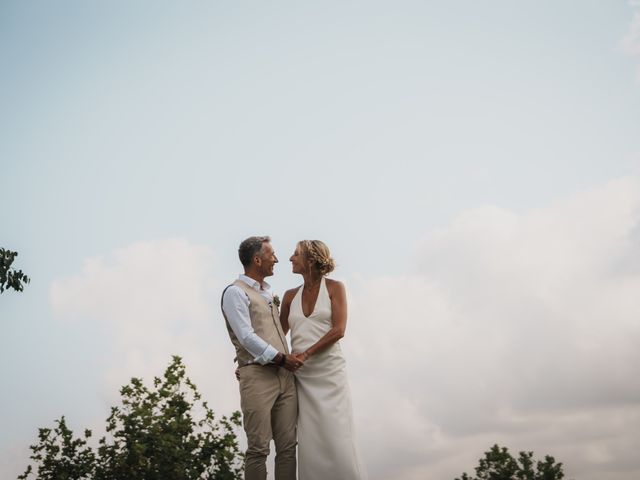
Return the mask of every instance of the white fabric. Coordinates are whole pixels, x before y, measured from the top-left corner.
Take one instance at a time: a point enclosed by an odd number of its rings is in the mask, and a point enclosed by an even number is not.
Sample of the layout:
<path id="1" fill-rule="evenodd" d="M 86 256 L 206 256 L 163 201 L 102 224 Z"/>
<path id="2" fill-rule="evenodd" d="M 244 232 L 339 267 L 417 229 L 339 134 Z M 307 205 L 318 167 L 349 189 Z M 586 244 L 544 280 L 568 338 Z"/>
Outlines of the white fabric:
<path id="1" fill-rule="evenodd" d="M 309 358 L 296 373 L 299 412 L 298 423 L 298 480 L 363 480 L 365 476 L 359 460 L 355 445 L 352 408 L 346 373 L 346 365 L 339 343 L 335 342 L 331 347 Z M 331 328 L 331 303 L 323 277 L 315 308 L 309 317 L 304 316 L 301 300 L 302 288 L 298 289 L 290 307 L 289 320 L 293 352 L 302 352 L 312 345 Z"/>
<path id="2" fill-rule="evenodd" d="M 254 361 L 264 365 L 270 362 L 278 353 L 277 349 L 265 341 L 255 333 L 251 323 L 249 312 L 249 299 L 246 293 L 240 288 L 234 285 L 230 285 L 226 290 L 223 296 L 222 305 L 226 318 L 241 345 L 254 357 Z M 258 292 L 268 301 L 270 306 L 273 300 L 269 284 L 265 282 L 261 284 L 250 277 L 241 274 L 238 278 Z"/>

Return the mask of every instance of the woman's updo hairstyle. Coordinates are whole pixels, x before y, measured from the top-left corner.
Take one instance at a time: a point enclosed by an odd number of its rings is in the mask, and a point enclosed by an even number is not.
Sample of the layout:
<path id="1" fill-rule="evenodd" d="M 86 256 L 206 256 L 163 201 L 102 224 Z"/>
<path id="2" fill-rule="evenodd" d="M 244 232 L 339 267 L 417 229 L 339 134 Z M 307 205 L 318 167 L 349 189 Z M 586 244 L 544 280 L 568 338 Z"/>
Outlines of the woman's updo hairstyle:
<path id="1" fill-rule="evenodd" d="M 330 251 L 326 244 L 319 240 L 303 240 L 297 243 L 307 261 L 323 276 L 327 275 L 335 269 L 335 261 L 331 256 Z"/>

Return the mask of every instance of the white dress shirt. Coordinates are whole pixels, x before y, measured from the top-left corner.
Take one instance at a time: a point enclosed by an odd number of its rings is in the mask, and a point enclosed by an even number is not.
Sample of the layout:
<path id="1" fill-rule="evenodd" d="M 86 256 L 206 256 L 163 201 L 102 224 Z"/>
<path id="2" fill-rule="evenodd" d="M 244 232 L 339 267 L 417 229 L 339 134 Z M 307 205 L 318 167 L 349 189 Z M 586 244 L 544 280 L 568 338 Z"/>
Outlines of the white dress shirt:
<path id="1" fill-rule="evenodd" d="M 250 321 L 249 306 L 250 302 L 246 293 L 239 287 L 232 285 L 226 289 L 221 304 L 227 320 L 241 345 L 254 357 L 254 361 L 263 365 L 269 363 L 277 355 L 278 350 L 258 336 L 255 332 Z M 242 274 L 238 278 L 255 290 L 271 304 L 273 300 L 269 284 L 263 281 L 262 284 L 251 278 Z"/>

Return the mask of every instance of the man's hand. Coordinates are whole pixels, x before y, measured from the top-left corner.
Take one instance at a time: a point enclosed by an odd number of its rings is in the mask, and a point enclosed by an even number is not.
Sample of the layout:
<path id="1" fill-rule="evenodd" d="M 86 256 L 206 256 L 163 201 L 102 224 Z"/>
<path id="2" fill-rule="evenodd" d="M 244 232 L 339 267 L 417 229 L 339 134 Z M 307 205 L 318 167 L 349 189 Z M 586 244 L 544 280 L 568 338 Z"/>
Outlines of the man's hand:
<path id="1" fill-rule="evenodd" d="M 285 358 L 285 362 L 283 367 L 292 372 L 294 372 L 304 365 L 304 361 L 295 355 L 291 355 L 283 354 Z"/>

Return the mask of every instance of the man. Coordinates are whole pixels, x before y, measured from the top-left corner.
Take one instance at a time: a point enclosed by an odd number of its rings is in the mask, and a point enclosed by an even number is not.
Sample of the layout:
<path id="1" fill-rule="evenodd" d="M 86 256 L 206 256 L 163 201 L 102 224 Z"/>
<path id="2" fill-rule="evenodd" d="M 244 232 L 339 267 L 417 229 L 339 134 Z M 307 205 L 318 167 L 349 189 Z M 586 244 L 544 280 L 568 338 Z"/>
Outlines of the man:
<path id="1" fill-rule="evenodd" d="M 245 462 L 245 480 L 266 480 L 266 459 L 269 453 L 269 445 L 272 438 L 275 444 L 275 480 L 296 480 L 296 442 L 297 396 L 292 372 L 302 365 L 301 361 L 289 353 L 284 333 L 280 324 L 278 308 L 264 279 L 273 274 L 274 265 L 278 262 L 268 236 L 246 238 L 240 245 L 238 253 L 245 272 L 234 283 L 226 288 L 222 296 L 222 309 L 230 336 L 236 351 L 243 423 L 248 443 Z"/>

